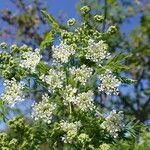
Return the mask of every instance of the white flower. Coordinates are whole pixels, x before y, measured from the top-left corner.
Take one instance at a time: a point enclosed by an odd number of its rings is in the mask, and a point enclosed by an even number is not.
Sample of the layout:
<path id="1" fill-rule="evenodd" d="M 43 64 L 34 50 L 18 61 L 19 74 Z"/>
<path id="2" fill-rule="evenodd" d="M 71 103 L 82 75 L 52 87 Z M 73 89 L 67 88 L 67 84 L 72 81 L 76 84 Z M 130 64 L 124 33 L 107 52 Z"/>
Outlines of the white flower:
<path id="1" fill-rule="evenodd" d="M 34 52 L 30 51 L 28 52 L 24 52 L 21 57 L 22 57 L 22 60 L 20 62 L 20 66 L 24 68 L 29 69 L 33 72 L 35 72 L 37 64 L 39 63 L 41 58 L 40 51 L 39 49 L 35 49 L 35 51 Z"/>
<path id="2" fill-rule="evenodd" d="M 60 126 L 62 130 L 66 133 L 62 138 L 62 140 L 66 143 L 72 143 L 74 137 L 75 138 L 77 135 L 77 133 L 81 126 L 82 126 L 80 121 L 71 122 L 71 123 L 67 121 L 62 120 L 60 123 Z"/>
<path id="3" fill-rule="evenodd" d="M 65 105 L 67 105 L 72 102 L 73 104 L 76 100 L 76 99 L 75 95 L 77 91 L 77 89 L 72 87 L 73 86 L 70 85 L 66 86 L 65 90 L 63 92 L 63 100 Z"/>
<path id="4" fill-rule="evenodd" d="M 86 59 L 89 59 L 95 62 L 99 62 L 101 64 L 104 59 L 106 59 L 110 58 L 110 53 L 107 51 L 108 47 L 108 46 L 105 42 L 101 40 L 97 43 L 93 40 L 91 38 L 88 42 L 87 52 L 86 55 Z"/>
<path id="5" fill-rule="evenodd" d="M 74 80 L 79 82 L 83 84 L 84 86 L 90 77 L 91 77 L 92 73 L 92 68 L 86 67 L 86 65 L 83 65 L 79 68 L 77 68 L 73 67 L 69 69 L 72 76 L 73 76 Z"/>
<path id="6" fill-rule="evenodd" d="M 63 83 L 65 78 L 64 72 L 62 71 L 58 71 L 54 69 L 50 69 L 48 75 L 43 75 L 39 78 L 41 79 L 49 85 L 49 90 L 50 92 L 54 92 L 56 88 L 61 89 L 63 87 Z"/>
<path id="7" fill-rule="evenodd" d="M 78 108 L 82 111 L 85 111 L 89 109 L 90 110 L 91 110 L 95 109 L 94 102 L 93 104 L 94 97 L 94 93 L 91 91 L 86 92 L 88 93 L 84 92 L 77 95 L 75 103 Z"/>
<path id="8" fill-rule="evenodd" d="M 75 54 L 75 50 L 70 46 L 65 43 L 64 43 L 61 41 L 60 45 L 56 46 L 54 46 L 52 47 L 53 55 L 54 56 L 52 56 L 55 61 L 62 63 L 67 63 L 69 59 L 70 56 L 74 54 Z"/>
<path id="9" fill-rule="evenodd" d="M 1 98 L 7 102 L 5 103 L 8 103 L 11 107 L 15 107 L 13 106 L 15 105 L 17 101 L 23 101 L 24 99 L 23 91 L 24 87 L 24 84 L 22 82 L 18 83 L 17 82 L 15 78 L 10 79 L 12 80 L 6 80 L 4 81 L 5 91 L 1 96 L 2 96 Z"/>
<path id="10" fill-rule="evenodd" d="M 101 144 L 100 147 L 101 150 L 110 150 L 111 149 L 110 145 L 109 145 L 105 143 L 103 144 Z"/>
<path id="11" fill-rule="evenodd" d="M 107 130 L 110 134 L 112 136 L 115 138 L 119 137 L 118 136 L 118 133 L 122 131 L 123 127 L 124 127 L 123 122 L 124 121 L 123 112 L 121 111 L 117 113 L 116 112 L 114 109 L 113 111 L 111 111 L 109 116 L 108 117 L 107 116 L 105 120 L 101 125 L 102 128 Z"/>
<path id="12" fill-rule="evenodd" d="M 67 105 L 70 103 L 71 103 L 76 107 L 82 111 L 92 110 L 95 109 L 94 102 L 93 104 L 94 93 L 91 91 L 80 93 L 77 95 L 76 96 L 77 90 L 78 89 L 71 87 L 73 86 L 69 85 L 65 87 L 67 88 L 65 89 L 62 94 L 63 98 L 64 104 Z"/>
<path id="13" fill-rule="evenodd" d="M 119 87 L 121 83 L 116 77 L 117 76 L 114 76 L 110 70 L 106 70 L 104 74 L 100 75 L 99 78 L 101 80 L 101 84 L 99 88 L 100 91 L 103 91 L 107 93 L 108 94 L 112 94 L 110 93 L 117 95 L 118 95 L 119 91 L 118 87 Z"/>
<path id="14" fill-rule="evenodd" d="M 40 119 L 46 123 L 50 124 L 52 120 L 53 116 L 53 112 L 54 112 L 56 108 L 56 104 L 52 103 L 49 102 L 49 96 L 47 95 L 43 95 L 42 97 L 42 101 L 38 103 L 34 103 L 32 106 L 33 111 L 32 114 L 32 118 L 36 119 L 34 120 L 38 120 Z"/>
<path id="15" fill-rule="evenodd" d="M 83 144 L 90 141 L 91 140 L 87 134 L 83 133 L 81 133 L 78 137 L 79 141 Z"/>

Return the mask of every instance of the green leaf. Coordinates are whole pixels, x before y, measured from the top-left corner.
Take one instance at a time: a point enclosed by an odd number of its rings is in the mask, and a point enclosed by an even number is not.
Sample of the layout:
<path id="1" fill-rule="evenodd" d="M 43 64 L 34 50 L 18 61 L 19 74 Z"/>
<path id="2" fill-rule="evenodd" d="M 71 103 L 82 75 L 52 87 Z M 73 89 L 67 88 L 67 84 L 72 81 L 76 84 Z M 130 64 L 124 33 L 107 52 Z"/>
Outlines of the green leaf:
<path id="1" fill-rule="evenodd" d="M 122 83 L 124 83 L 131 84 L 136 82 L 136 80 L 130 79 L 123 76 L 120 76 L 119 78 Z"/>
<path id="2" fill-rule="evenodd" d="M 126 54 L 118 53 L 120 54 L 116 55 L 107 61 L 106 66 L 105 64 L 104 69 L 107 68 L 118 73 L 122 72 L 120 71 L 128 70 L 129 68 L 130 67 L 122 63 L 127 59 L 127 58 L 131 56 L 131 54 Z"/>
<path id="3" fill-rule="evenodd" d="M 43 63 L 44 62 L 39 62 L 39 64 L 37 66 L 37 70 L 42 73 L 45 74 L 47 73 L 48 69 L 48 68 L 47 64 Z"/>
<path id="4" fill-rule="evenodd" d="M 47 22 L 50 23 L 50 24 L 52 28 L 53 29 L 57 32 L 59 33 L 63 30 L 62 29 L 66 30 L 68 28 L 64 26 L 59 24 L 58 21 L 55 20 L 52 15 L 43 10 L 41 10 L 41 11 L 43 15 L 46 19 Z"/>
<path id="5" fill-rule="evenodd" d="M 58 22 L 54 19 L 52 15 L 43 10 L 41 10 L 42 13 L 46 19 L 47 22 L 50 23 L 54 23 L 58 25 L 59 26 Z"/>
<path id="6" fill-rule="evenodd" d="M 40 47 L 42 49 L 44 49 L 50 45 L 51 45 L 51 44 L 54 40 L 54 36 L 52 31 L 48 31 L 50 32 L 46 32 L 44 38 L 45 39 L 41 42 Z"/>

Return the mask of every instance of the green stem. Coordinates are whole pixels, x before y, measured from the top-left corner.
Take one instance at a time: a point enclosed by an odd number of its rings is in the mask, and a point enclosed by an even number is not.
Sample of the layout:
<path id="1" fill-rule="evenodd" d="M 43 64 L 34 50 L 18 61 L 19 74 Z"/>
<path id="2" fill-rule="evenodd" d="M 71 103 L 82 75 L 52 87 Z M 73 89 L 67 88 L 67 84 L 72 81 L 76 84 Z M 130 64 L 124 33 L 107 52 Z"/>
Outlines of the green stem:
<path id="1" fill-rule="evenodd" d="M 72 109 L 71 102 L 69 102 L 69 108 L 70 116 L 72 113 Z"/>

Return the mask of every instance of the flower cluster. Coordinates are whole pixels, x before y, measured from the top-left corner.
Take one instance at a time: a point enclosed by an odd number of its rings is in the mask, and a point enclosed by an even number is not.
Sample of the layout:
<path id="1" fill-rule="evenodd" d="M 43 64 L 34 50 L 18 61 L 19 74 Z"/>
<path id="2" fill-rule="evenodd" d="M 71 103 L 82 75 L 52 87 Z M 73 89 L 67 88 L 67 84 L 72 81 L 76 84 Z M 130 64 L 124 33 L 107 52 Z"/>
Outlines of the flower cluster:
<path id="1" fill-rule="evenodd" d="M 10 79 L 12 80 L 5 80 L 3 85 L 4 85 L 5 88 L 5 92 L 1 95 L 1 98 L 12 107 L 14 107 L 14 105 L 15 105 L 17 101 L 23 101 L 24 99 L 23 88 L 24 90 L 24 84 L 23 82 L 17 83 L 16 79 L 14 78 Z"/>
<path id="2" fill-rule="evenodd" d="M 95 107 L 93 102 L 94 100 L 94 93 L 90 90 L 91 91 L 81 93 L 77 95 L 75 103 L 78 108 L 82 111 L 87 111 L 89 108 L 89 110 L 93 110 Z"/>
<path id="3" fill-rule="evenodd" d="M 78 140 L 83 144 L 87 142 L 90 142 L 91 140 L 87 134 L 83 133 L 82 133 L 78 136 Z"/>
<path id="4" fill-rule="evenodd" d="M 70 68 L 70 72 L 73 77 L 75 81 L 79 82 L 84 85 L 85 85 L 89 78 L 91 77 L 92 73 L 92 68 L 86 67 L 86 65 L 82 65 L 81 67 L 76 69 L 75 67 Z"/>
<path id="5" fill-rule="evenodd" d="M 58 71 L 54 69 L 50 69 L 48 73 L 48 75 L 43 75 L 39 78 L 43 80 L 42 81 L 46 82 L 49 86 L 49 90 L 50 92 L 54 92 L 56 89 L 57 87 L 59 89 L 63 87 L 63 82 L 65 78 L 64 72 L 62 71 Z"/>
<path id="6" fill-rule="evenodd" d="M 75 93 L 77 93 L 77 89 L 72 87 L 73 86 L 70 85 L 66 86 L 65 92 L 64 90 L 63 92 L 63 100 L 65 105 L 69 105 L 67 104 L 71 103 L 80 110 L 82 111 L 93 110 L 95 107 L 93 101 L 94 101 L 93 97 L 94 99 L 94 94 L 90 89 L 90 91 L 77 94 Z"/>
<path id="7" fill-rule="evenodd" d="M 74 88 L 70 85 L 66 86 L 65 91 L 63 91 L 63 101 L 65 105 L 68 105 L 68 103 L 74 103 L 76 100 L 75 93 L 76 95 L 77 90 L 78 89 Z"/>
<path id="8" fill-rule="evenodd" d="M 100 150 L 110 150 L 111 148 L 109 144 L 104 143 L 100 145 Z"/>
<path id="9" fill-rule="evenodd" d="M 106 50 L 108 49 L 108 45 L 103 41 L 101 40 L 97 43 L 92 39 L 91 38 L 88 42 L 87 52 L 85 56 L 86 56 L 86 59 L 89 59 L 94 62 L 98 62 L 98 63 L 102 64 L 102 62 L 105 58 L 106 59 L 110 58 L 110 53 Z"/>
<path id="10" fill-rule="evenodd" d="M 53 57 L 54 61 L 61 63 L 67 63 L 69 59 L 70 56 L 74 54 L 75 54 L 75 50 L 70 46 L 65 43 L 61 42 L 60 45 L 56 46 L 53 46 L 52 49 L 53 53 Z"/>
<path id="11" fill-rule="evenodd" d="M 4 132 L 0 132 L 0 140 L 1 138 L 0 143 L 1 150 L 5 150 L 8 149 L 6 150 L 11 149 L 15 149 L 15 147 L 17 147 L 18 140 L 15 138 L 13 138 L 10 140 L 9 134 Z"/>
<path id="12" fill-rule="evenodd" d="M 53 114 L 56 108 L 56 104 L 52 103 L 49 102 L 49 96 L 45 94 L 45 95 L 42 96 L 42 101 L 38 103 L 34 103 L 32 106 L 33 110 L 32 114 L 32 118 L 36 119 L 34 120 L 38 120 L 40 119 L 46 123 L 50 124 L 52 120 L 53 116 Z"/>
<path id="13" fill-rule="evenodd" d="M 124 120 L 123 116 L 123 112 L 121 111 L 117 113 L 116 112 L 114 109 L 113 111 L 111 111 L 109 116 L 105 118 L 107 119 L 101 124 L 101 127 L 109 132 L 112 137 L 116 138 L 118 137 L 118 133 L 122 131 L 123 129 L 123 120 Z"/>
<path id="14" fill-rule="evenodd" d="M 105 73 L 100 75 L 99 78 L 101 82 L 101 84 L 99 88 L 100 91 L 103 91 L 107 93 L 108 95 L 112 93 L 116 95 L 118 95 L 119 91 L 118 87 L 119 87 L 121 83 L 116 77 L 117 76 L 114 76 L 110 70 L 106 70 Z"/>
<path id="15" fill-rule="evenodd" d="M 24 52 L 21 57 L 22 57 L 22 60 L 20 62 L 20 66 L 24 68 L 29 69 L 33 72 L 35 72 L 37 64 L 38 64 L 41 58 L 40 51 L 39 49 L 35 49 L 35 51 L 34 52 L 30 51 L 28 52 Z"/>
<path id="16" fill-rule="evenodd" d="M 62 140 L 66 143 L 72 143 L 72 141 L 77 135 L 77 133 L 81 126 L 82 126 L 80 121 L 72 122 L 71 123 L 67 121 L 62 120 L 60 123 L 60 126 L 62 130 L 66 133 L 62 138 Z"/>

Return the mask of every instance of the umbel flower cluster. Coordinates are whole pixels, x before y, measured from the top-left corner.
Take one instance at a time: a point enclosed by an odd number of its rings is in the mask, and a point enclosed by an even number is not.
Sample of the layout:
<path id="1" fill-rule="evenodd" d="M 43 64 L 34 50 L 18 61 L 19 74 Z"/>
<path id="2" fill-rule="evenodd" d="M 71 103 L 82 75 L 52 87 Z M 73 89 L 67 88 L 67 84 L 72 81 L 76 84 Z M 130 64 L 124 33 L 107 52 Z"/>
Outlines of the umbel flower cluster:
<path id="1" fill-rule="evenodd" d="M 60 126 L 62 130 L 66 133 L 62 138 L 62 139 L 65 143 L 70 142 L 68 143 L 72 143 L 74 138 L 77 136 L 77 132 L 80 127 L 82 126 L 80 121 L 72 122 L 70 123 L 66 121 L 62 120 L 60 123 Z"/>
<path id="2" fill-rule="evenodd" d="M 99 147 L 103 140 L 110 141 L 116 140 L 119 135 L 124 135 L 125 129 L 123 121 L 124 120 L 122 112 L 117 112 L 113 110 L 108 117 L 101 115 L 101 117 L 96 116 L 97 111 L 101 111 L 99 108 L 99 100 L 98 102 L 96 93 L 102 94 L 103 93 L 117 95 L 119 92 L 119 86 L 122 84 L 117 75 L 114 74 L 114 69 L 109 66 L 109 61 L 112 57 L 109 51 L 110 48 L 107 40 L 102 38 L 102 34 L 97 30 L 93 29 L 92 25 L 85 22 L 78 28 L 73 31 L 65 31 L 60 28 L 61 35 L 60 42 L 56 45 L 52 47 L 52 57 L 50 62 L 46 62 L 42 61 L 41 50 L 37 49 L 34 50 L 26 46 L 19 47 L 15 44 L 11 46 L 10 53 L 5 52 L 5 49 L 9 47 L 4 43 L 1 44 L 2 51 L 0 53 L 2 61 L 1 66 L 4 70 L 9 68 L 9 72 L 1 72 L 2 76 L 7 79 L 4 82 L 5 90 L 1 97 L 4 103 L 5 103 L 12 107 L 19 101 L 24 99 L 25 92 L 30 91 L 29 95 L 34 91 L 39 92 L 38 101 L 33 103 L 31 117 L 38 123 L 43 123 L 49 127 L 52 131 L 51 138 L 57 140 L 66 144 L 79 145 L 85 149 L 86 145 L 88 150 L 93 147 Z M 82 9 L 82 14 L 85 15 L 84 11 L 91 11 L 84 6 Z M 32 85 L 34 82 L 38 89 L 31 90 L 33 89 Z M 110 36 L 111 30 L 110 28 L 106 33 L 106 35 Z M 68 21 L 71 27 L 75 22 Z M 97 17 L 101 20 L 103 17 Z M 25 84 L 21 84 L 23 80 Z"/>
<path id="3" fill-rule="evenodd" d="M 22 54 L 22 58 L 20 62 L 20 66 L 24 68 L 31 69 L 32 72 L 34 72 L 36 67 L 39 62 L 41 58 L 40 51 L 39 49 L 35 49 L 35 51 L 34 52 L 30 51 L 29 52 L 25 52 Z"/>
<path id="4" fill-rule="evenodd" d="M 108 45 L 102 40 L 98 41 L 100 42 L 94 43 L 96 42 L 92 39 L 91 38 L 88 42 L 87 52 L 86 54 L 86 58 L 92 60 L 92 61 L 102 63 L 104 59 L 109 59 L 110 57 L 110 53 L 108 51 Z"/>
<path id="5" fill-rule="evenodd" d="M 51 123 L 53 115 L 53 111 L 54 112 L 56 108 L 56 104 L 55 104 L 51 102 L 50 104 L 48 95 L 43 95 L 42 97 L 42 101 L 38 103 L 35 103 L 32 105 L 33 111 L 31 116 L 36 120 L 41 119 L 45 122 L 49 124 Z"/>
<path id="6" fill-rule="evenodd" d="M 118 95 L 119 93 L 119 92 L 118 88 L 121 83 L 116 77 L 117 76 L 114 76 L 110 70 L 106 70 L 104 73 L 104 74 L 99 75 L 99 78 L 101 82 L 100 86 L 98 87 L 100 91 L 104 91 L 108 94 L 114 93 L 112 94 Z"/>
<path id="7" fill-rule="evenodd" d="M 101 127 L 105 129 L 115 138 L 119 137 L 118 136 L 118 132 L 120 132 L 123 128 L 123 121 L 124 117 L 123 116 L 123 112 L 119 111 L 121 112 L 116 113 L 116 111 L 114 110 L 112 111 L 111 111 L 109 116 L 105 118 L 107 119 L 101 124 Z"/>
<path id="8" fill-rule="evenodd" d="M 12 80 L 5 80 L 3 85 L 5 86 L 5 91 L 2 95 L 1 93 L 1 98 L 5 100 L 7 104 L 9 104 L 12 108 L 16 103 L 18 101 L 23 101 L 24 99 L 23 91 L 24 87 L 24 83 L 23 82 L 17 83 L 17 82 L 15 78 L 12 78 Z"/>
<path id="9" fill-rule="evenodd" d="M 71 74 L 76 82 L 80 82 L 81 84 L 85 85 L 89 78 L 91 77 L 92 73 L 92 68 L 87 67 L 86 65 L 83 65 L 79 68 L 77 68 L 73 67 L 69 69 L 71 70 L 69 70 Z"/>

